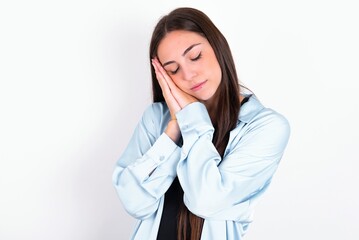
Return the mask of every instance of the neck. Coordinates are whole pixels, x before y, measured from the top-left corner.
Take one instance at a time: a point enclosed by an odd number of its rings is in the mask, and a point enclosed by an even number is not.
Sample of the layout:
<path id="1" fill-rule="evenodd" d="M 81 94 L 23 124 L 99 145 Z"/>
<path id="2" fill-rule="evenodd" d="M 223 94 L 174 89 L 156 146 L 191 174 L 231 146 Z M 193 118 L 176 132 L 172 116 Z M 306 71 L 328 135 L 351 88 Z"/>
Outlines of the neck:
<path id="1" fill-rule="evenodd" d="M 214 97 L 210 98 L 212 99 L 204 100 L 199 101 L 204 104 L 206 108 L 212 122 L 212 124 L 216 124 L 214 122 L 216 118 L 215 119 L 216 106 L 217 104 L 215 100 L 214 101 Z"/>
<path id="2" fill-rule="evenodd" d="M 210 117 L 213 124 L 215 124 L 217 111 L 217 102 L 215 97 L 211 97 L 213 98 L 203 101 L 201 101 L 206 107 Z M 239 101 L 242 102 L 244 98 L 240 93 L 239 97 Z"/>

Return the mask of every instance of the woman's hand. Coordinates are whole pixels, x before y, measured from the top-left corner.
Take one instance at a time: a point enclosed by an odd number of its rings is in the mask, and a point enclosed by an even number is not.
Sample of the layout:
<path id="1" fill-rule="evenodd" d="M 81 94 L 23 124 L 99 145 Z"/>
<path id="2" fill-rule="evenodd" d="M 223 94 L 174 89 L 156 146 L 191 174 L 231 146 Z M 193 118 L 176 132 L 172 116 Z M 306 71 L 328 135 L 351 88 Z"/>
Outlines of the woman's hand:
<path id="1" fill-rule="evenodd" d="M 155 70 L 156 76 L 160 86 L 162 90 L 162 93 L 169 108 L 171 116 L 171 121 L 169 122 L 165 132 L 173 141 L 177 142 L 180 136 L 180 131 L 178 125 L 176 121 L 176 113 L 178 112 L 187 105 L 198 100 L 192 96 L 186 93 L 179 88 L 177 86 L 173 81 L 159 62 L 157 58 L 152 59 L 152 64 Z"/>
<path id="2" fill-rule="evenodd" d="M 176 118 L 175 114 L 182 109 L 176 99 L 173 95 L 171 91 L 171 89 L 168 83 L 169 81 L 173 82 L 160 64 L 157 59 L 153 59 L 152 62 L 153 67 L 154 67 L 157 79 L 162 90 L 162 93 L 169 108 L 171 116 L 171 119 L 176 119 Z"/>
<path id="3" fill-rule="evenodd" d="M 156 58 L 152 60 L 152 64 L 154 67 L 157 79 L 159 83 L 163 93 L 165 99 L 167 104 L 168 104 L 172 115 L 176 113 L 187 105 L 193 102 L 198 101 L 197 99 L 181 90 L 173 81 L 159 62 L 157 58 Z"/>

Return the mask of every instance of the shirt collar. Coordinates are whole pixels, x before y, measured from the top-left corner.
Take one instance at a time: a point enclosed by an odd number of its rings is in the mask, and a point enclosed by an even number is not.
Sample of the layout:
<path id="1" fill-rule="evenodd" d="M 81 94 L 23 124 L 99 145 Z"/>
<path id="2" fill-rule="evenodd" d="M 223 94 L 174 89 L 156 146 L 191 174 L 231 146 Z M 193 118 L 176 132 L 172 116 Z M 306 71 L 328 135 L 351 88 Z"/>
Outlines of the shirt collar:
<path id="1" fill-rule="evenodd" d="M 249 97 L 248 101 L 242 106 L 241 105 L 239 116 L 239 121 L 246 123 L 247 123 L 259 112 L 265 107 L 262 105 L 254 94 L 248 94 L 243 96 L 248 97 Z"/>

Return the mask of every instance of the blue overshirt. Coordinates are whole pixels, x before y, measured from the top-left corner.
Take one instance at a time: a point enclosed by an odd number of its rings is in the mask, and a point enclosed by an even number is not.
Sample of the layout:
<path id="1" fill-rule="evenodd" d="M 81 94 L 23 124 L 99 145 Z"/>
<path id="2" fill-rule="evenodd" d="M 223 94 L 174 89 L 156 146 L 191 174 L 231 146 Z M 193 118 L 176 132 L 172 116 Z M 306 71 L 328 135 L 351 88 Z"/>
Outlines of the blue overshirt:
<path id="1" fill-rule="evenodd" d="M 183 200 L 188 209 L 195 214 L 205 219 L 201 239 L 208 240 L 226 239 L 231 240 L 241 240 L 252 220 L 253 210 L 256 204 L 269 185 L 281 159 L 289 138 L 290 132 L 289 124 L 286 118 L 272 109 L 264 107 L 255 96 L 251 95 L 248 101 L 241 107 L 237 127 L 230 132 L 230 138 L 222 159 L 212 142 L 214 129 L 206 108 L 202 103 L 198 102 L 191 103 L 176 114 L 183 140 L 182 147 L 177 146 L 164 132 L 170 117 L 169 109 L 165 103 L 153 103 L 145 111 L 133 134 L 132 138 L 117 163 L 113 175 L 113 183 L 120 199 L 126 211 L 138 221 L 131 239 L 136 240 L 156 240 L 164 203 L 164 195 L 177 175 L 184 192 Z"/>

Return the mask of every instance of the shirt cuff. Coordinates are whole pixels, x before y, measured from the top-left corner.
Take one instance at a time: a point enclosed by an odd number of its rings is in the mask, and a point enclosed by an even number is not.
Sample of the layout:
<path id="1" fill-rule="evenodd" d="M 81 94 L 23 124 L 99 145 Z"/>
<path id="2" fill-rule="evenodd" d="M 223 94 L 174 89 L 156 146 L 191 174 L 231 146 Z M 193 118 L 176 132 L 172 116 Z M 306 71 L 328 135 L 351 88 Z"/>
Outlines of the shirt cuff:
<path id="1" fill-rule="evenodd" d="M 209 131 L 213 134 L 214 130 L 212 123 L 205 105 L 199 102 L 194 102 L 189 104 L 184 108 L 176 114 L 177 121 L 179 125 L 183 138 L 186 138 L 187 135 L 192 135 L 193 133 L 198 137 Z"/>
<path id="2" fill-rule="evenodd" d="M 156 140 L 154 144 L 147 152 L 144 156 L 143 160 L 139 162 L 135 162 L 135 163 L 129 166 L 129 168 L 134 175 L 138 177 L 138 179 L 143 179 L 140 181 L 146 180 L 157 167 L 165 162 L 170 159 L 171 159 L 171 155 L 175 152 L 178 146 L 164 133 Z"/>
<path id="3" fill-rule="evenodd" d="M 158 138 L 154 144 L 148 151 L 146 154 L 149 158 L 153 160 L 154 164 L 157 166 L 168 159 L 176 149 L 178 146 L 169 138 L 167 134 L 163 133 L 162 133 L 160 137 Z"/>

